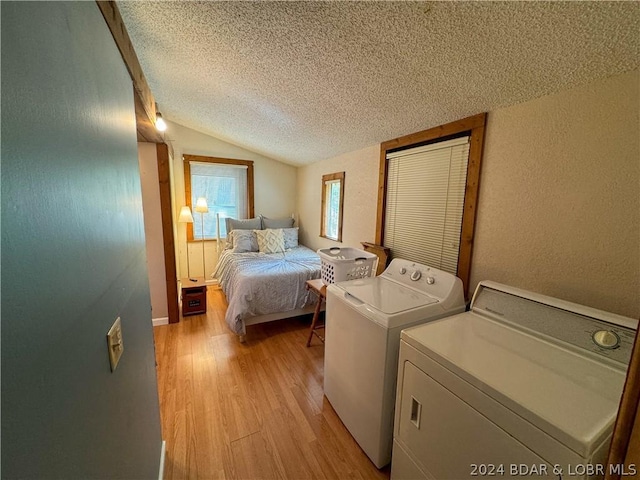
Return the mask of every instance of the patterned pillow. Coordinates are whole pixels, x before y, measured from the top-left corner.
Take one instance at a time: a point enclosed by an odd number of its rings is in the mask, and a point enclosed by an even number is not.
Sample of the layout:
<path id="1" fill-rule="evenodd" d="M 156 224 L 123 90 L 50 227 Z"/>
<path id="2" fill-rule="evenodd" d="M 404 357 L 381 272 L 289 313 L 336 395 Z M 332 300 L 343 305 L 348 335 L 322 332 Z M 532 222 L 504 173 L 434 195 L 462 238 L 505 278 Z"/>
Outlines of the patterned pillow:
<path id="1" fill-rule="evenodd" d="M 273 229 L 292 228 L 294 223 L 294 219 L 290 217 L 282 218 L 278 219 L 274 219 L 261 216 L 262 222 L 262 228 L 266 229 L 268 228 Z"/>
<path id="2" fill-rule="evenodd" d="M 257 238 L 260 253 L 278 253 L 284 251 L 284 235 L 282 229 L 266 229 L 264 230 L 254 230 Z"/>
<path id="3" fill-rule="evenodd" d="M 284 236 L 284 248 L 287 249 L 294 248 L 298 246 L 298 227 L 293 228 L 288 228 L 282 229 Z"/>
<path id="4" fill-rule="evenodd" d="M 253 230 L 233 230 L 229 234 L 233 240 L 233 253 L 257 252 L 259 248 L 256 235 Z"/>

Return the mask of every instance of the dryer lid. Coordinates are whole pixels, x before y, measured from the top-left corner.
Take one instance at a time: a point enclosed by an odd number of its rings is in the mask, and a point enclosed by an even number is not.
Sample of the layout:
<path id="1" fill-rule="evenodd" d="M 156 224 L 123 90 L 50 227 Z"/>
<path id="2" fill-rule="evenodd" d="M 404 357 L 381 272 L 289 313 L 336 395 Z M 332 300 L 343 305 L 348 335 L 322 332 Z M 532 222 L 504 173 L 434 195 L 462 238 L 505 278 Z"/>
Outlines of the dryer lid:
<path id="1" fill-rule="evenodd" d="M 350 295 L 365 304 L 387 315 L 392 315 L 405 311 L 427 306 L 439 302 L 437 299 L 381 277 L 375 277 L 335 283 L 335 285 L 345 291 Z"/>

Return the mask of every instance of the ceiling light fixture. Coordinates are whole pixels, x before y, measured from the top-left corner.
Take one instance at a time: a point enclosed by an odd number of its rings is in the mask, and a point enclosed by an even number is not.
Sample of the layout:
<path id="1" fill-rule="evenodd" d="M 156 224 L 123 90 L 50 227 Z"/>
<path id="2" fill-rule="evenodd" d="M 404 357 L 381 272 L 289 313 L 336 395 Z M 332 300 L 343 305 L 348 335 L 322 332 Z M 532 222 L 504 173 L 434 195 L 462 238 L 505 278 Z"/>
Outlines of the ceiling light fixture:
<path id="1" fill-rule="evenodd" d="M 158 131 L 162 132 L 166 131 L 167 127 L 166 123 L 163 118 L 161 113 L 158 109 L 157 103 L 156 105 L 156 117 L 155 126 Z"/>

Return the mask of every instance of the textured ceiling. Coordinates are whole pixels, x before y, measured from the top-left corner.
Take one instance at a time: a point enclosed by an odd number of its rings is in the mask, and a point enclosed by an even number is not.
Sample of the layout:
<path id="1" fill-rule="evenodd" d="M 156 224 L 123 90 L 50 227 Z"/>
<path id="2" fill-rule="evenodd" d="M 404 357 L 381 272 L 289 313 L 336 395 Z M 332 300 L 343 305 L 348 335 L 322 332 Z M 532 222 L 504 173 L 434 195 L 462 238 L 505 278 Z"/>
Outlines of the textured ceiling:
<path id="1" fill-rule="evenodd" d="M 435 2 L 162 2 L 130 1 L 117 3 L 149 84 L 165 118 L 277 160 L 299 165 L 310 163 L 482 112 L 518 103 L 581 84 L 640 68 L 640 2 Z"/>

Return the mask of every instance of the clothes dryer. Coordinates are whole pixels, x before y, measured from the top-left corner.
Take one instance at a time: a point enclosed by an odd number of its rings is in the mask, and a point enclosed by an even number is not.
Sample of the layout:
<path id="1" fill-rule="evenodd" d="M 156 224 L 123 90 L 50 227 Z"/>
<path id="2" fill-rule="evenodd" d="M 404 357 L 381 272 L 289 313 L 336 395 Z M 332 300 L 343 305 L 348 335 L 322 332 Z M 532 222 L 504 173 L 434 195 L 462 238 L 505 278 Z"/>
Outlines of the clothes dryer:
<path id="1" fill-rule="evenodd" d="M 436 479 L 441 480 L 493 476 L 505 478 L 602 478 L 610 467 L 605 462 L 637 327 L 636 320 L 508 286 L 486 281 L 479 284 L 473 298 L 470 311 L 403 331 L 401 340 L 391 479 Z"/>

